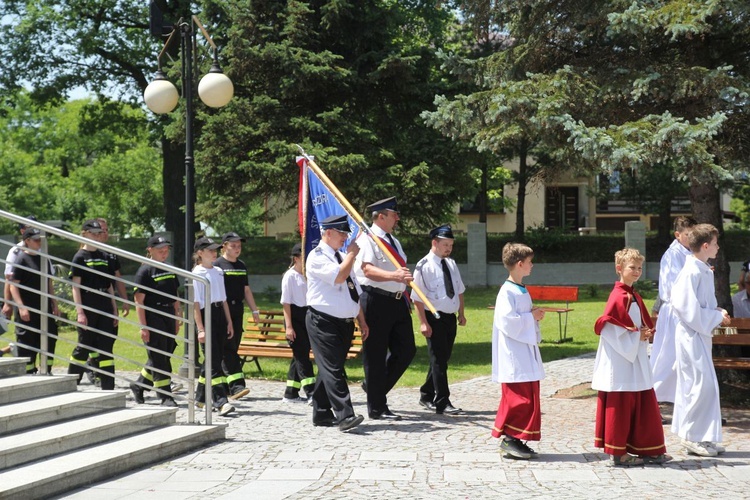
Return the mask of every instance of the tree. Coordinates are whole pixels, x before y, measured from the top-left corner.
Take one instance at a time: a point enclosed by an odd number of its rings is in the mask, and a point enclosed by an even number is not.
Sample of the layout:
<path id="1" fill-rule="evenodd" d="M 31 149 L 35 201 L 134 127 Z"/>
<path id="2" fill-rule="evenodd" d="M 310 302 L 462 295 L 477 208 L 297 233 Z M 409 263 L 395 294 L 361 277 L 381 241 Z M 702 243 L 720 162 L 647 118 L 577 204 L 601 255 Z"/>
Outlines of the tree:
<path id="1" fill-rule="evenodd" d="M 144 111 L 118 102 L 100 102 L 87 99 L 65 102 L 58 105 L 36 105 L 26 91 L 18 91 L 10 101 L 0 107 L 0 175 L 4 180 L 0 193 L 0 203 L 4 208 L 24 215 L 33 214 L 42 219 L 58 219 L 77 224 L 88 218 L 103 216 L 108 218 L 112 232 L 125 233 L 151 232 L 160 221 L 162 210 L 160 191 L 161 183 L 157 151 L 152 146 Z"/>
<path id="2" fill-rule="evenodd" d="M 5 42 L 0 45 L 0 54 L 5 62 L 0 78 L 0 94 L 7 98 L 23 84 L 32 86 L 31 96 L 38 102 L 61 103 L 74 89 L 83 88 L 98 95 L 140 104 L 142 95 L 156 66 L 156 55 L 161 48 L 161 42 L 148 36 L 148 3 L 123 0 L 4 0 L 0 5 L 0 34 Z M 183 184 L 184 166 L 184 138 L 177 132 L 167 138 L 163 131 L 173 118 L 165 117 L 154 120 L 151 124 L 160 142 L 162 154 L 162 214 L 167 230 L 172 231 L 176 241 L 184 240 L 184 216 L 181 211 L 184 201 L 184 190 L 174 188 Z M 180 17 L 189 15 L 191 5 L 188 0 L 159 1 L 170 20 L 175 21 Z M 175 262 L 183 262 L 183 245 L 175 245 Z"/>
<path id="3" fill-rule="evenodd" d="M 450 92 L 450 82 L 440 68 L 436 50 L 452 43 L 449 35 L 456 22 L 450 10 L 436 7 L 438 2 L 411 3 L 370 0 L 359 2 L 308 1 L 288 2 L 254 2 L 238 0 L 213 4 L 216 15 L 226 26 L 225 69 L 235 83 L 236 97 L 221 113 L 206 113 L 198 154 L 198 172 L 205 184 L 200 209 L 205 214 L 227 213 L 274 194 L 286 201 L 285 209 L 296 202 L 297 178 L 295 142 L 304 146 L 358 210 L 381 197 L 398 195 L 405 222 L 421 228 L 453 217 L 454 204 L 470 189 L 470 166 L 463 155 L 466 150 L 425 126 L 418 114 L 429 107 L 436 92 Z"/>
<path id="4" fill-rule="evenodd" d="M 552 131 L 558 142 L 553 154 L 573 161 L 592 172 L 639 171 L 667 165 L 676 180 L 690 180 L 689 194 L 695 218 L 722 228 L 722 217 L 719 208 L 719 192 L 742 167 L 748 144 L 748 94 L 750 4 L 738 1 L 710 2 L 687 0 L 665 1 L 602 2 L 565 0 L 558 2 L 512 0 L 488 4 L 485 0 L 463 2 L 488 25 L 501 26 L 513 41 L 508 49 L 491 56 L 482 77 L 503 96 L 514 96 L 507 88 L 512 78 L 553 83 L 551 108 L 530 111 L 545 131 Z M 717 289 L 721 305 L 730 307 L 728 266 L 721 252 L 717 261 Z M 515 123 L 506 119 L 504 127 Z M 567 102 L 558 98 L 568 95 Z"/>

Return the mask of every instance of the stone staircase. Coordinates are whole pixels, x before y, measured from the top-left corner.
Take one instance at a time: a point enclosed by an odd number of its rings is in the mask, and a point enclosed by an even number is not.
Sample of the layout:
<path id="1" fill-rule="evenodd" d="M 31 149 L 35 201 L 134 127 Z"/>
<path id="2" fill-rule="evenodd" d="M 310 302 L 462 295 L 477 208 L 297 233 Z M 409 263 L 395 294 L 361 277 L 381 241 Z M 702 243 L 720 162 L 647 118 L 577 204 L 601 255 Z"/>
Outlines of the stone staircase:
<path id="1" fill-rule="evenodd" d="M 45 498 L 119 475 L 127 471 L 161 461 L 225 438 L 225 426 L 175 425 L 177 408 L 126 408 L 125 391 L 77 391 L 75 376 L 34 376 L 24 375 L 26 358 L 0 358 L 0 499 L 22 499 Z"/>

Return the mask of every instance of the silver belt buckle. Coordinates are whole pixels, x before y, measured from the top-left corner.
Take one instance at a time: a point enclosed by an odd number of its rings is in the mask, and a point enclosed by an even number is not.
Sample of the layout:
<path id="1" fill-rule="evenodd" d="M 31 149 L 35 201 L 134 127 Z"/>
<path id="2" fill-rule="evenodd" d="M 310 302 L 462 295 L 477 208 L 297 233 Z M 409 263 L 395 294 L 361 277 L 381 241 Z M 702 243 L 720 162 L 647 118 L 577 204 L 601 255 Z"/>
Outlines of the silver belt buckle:
<path id="1" fill-rule="evenodd" d="M 401 291 L 395 293 L 395 297 L 394 297 L 396 300 L 400 300 L 402 298 L 403 294 L 403 292 Z"/>

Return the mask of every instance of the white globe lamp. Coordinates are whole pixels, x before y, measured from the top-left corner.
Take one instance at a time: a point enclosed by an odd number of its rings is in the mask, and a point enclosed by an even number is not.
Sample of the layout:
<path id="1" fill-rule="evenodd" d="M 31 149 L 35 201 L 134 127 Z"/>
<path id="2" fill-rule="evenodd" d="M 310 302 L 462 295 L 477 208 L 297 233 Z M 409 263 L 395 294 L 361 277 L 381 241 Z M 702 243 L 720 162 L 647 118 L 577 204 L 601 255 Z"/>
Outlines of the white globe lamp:
<path id="1" fill-rule="evenodd" d="M 232 99 L 234 92 L 233 82 L 225 75 L 217 63 L 214 63 L 209 72 L 200 81 L 198 85 L 198 93 L 201 100 L 208 106 L 214 108 L 219 108 L 225 106 Z"/>
<path id="2" fill-rule="evenodd" d="M 161 71 L 157 71 L 154 79 L 147 87 L 144 92 L 144 100 L 148 108 L 153 112 L 157 114 L 163 114 L 171 112 L 177 106 L 179 95 L 177 88 L 171 83 Z"/>

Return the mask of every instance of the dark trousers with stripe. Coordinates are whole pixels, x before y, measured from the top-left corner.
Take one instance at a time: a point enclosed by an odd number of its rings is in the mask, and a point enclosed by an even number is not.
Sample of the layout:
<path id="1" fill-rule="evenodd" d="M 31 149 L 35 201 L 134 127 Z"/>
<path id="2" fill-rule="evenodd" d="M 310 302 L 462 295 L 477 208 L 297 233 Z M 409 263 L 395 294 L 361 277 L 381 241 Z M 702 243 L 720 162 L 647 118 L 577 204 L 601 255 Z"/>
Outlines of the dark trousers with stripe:
<path id="1" fill-rule="evenodd" d="M 363 359 L 367 390 L 368 412 L 383 412 L 387 407 L 387 394 L 394 386 L 406 370 L 416 354 L 416 349 L 412 321 L 408 305 L 405 298 L 397 299 L 365 291 L 359 298 L 369 330 L 369 335 L 363 346 Z"/>
<path id="2" fill-rule="evenodd" d="M 310 351 L 311 347 L 306 324 L 306 317 L 307 307 L 301 307 L 291 304 L 291 310 L 292 326 L 295 332 L 295 338 L 294 342 L 290 342 L 290 346 L 293 352 L 293 358 L 290 363 L 287 378 L 287 382 L 284 397 L 292 399 L 299 397 L 299 392 L 302 388 L 309 398 L 313 393 L 315 381 L 316 381 L 310 356 Z"/>
<path id="3" fill-rule="evenodd" d="M 101 380 L 101 386 L 103 390 L 114 390 L 115 361 L 112 355 L 116 332 L 113 318 L 103 315 L 114 313 L 111 297 L 82 291 L 82 304 L 95 310 L 84 310 L 87 321 L 87 327 L 77 326 L 78 338 L 78 343 L 71 355 L 68 373 L 77 375 L 79 384 L 83 374 L 86 370 L 85 366 L 90 353 L 98 351 L 99 368 L 106 373 L 100 374 Z M 100 333 L 94 329 L 107 333 Z"/>
<path id="4" fill-rule="evenodd" d="M 29 358 L 26 368 L 26 373 L 37 373 L 36 358 L 41 348 L 41 315 L 29 310 L 30 316 L 29 321 L 23 321 L 16 309 L 15 317 L 18 323 L 16 325 L 16 338 L 18 345 L 18 356 L 22 358 L 25 357 Z M 54 354 L 56 345 L 58 330 L 56 321 L 49 316 L 47 325 L 48 341 L 48 352 Z M 51 368 L 53 364 L 54 358 L 49 356 L 47 360 L 48 364 L 48 373 L 51 373 Z M 49 311 L 53 310 L 50 303 Z"/>
<path id="5" fill-rule="evenodd" d="M 176 320 L 167 316 L 174 313 L 174 305 L 156 306 L 163 311 L 161 314 L 153 311 L 146 311 L 146 323 L 150 330 L 150 341 L 146 342 L 148 359 L 137 381 L 145 386 L 150 386 L 171 394 L 171 375 L 172 369 L 170 356 L 151 349 L 173 353 L 176 347 L 176 342 L 174 338 L 158 333 L 163 332 L 174 335 L 176 326 Z M 160 394 L 160 398 L 165 399 L 170 394 Z M 150 369 L 154 368 L 159 371 Z M 148 387 L 143 389 L 148 390 Z"/>
<path id="6" fill-rule="evenodd" d="M 222 359 L 224 350 L 224 346 L 227 341 L 228 326 L 226 320 L 222 303 L 215 303 L 211 305 L 211 358 L 212 370 L 211 368 L 213 406 L 219 408 L 228 402 L 228 386 L 226 380 L 226 376 L 222 368 Z M 204 356 L 204 362 L 201 368 L 201 372 L 198 384 L 196 390 L 196 400 L 200 403 L 205 403 L 205 359 L 206 355 L 205 350 L 205 342 L 202 345 Z M 201 309 L 202 318 L 205 320 L 205 309 Z M 210 341 L 207 337 L 206 342 Z"/>
<path id="7" fill-rule="evenodd" d="M 350 394 L 344 371 L 346 356 L 352 340 L 354 331 L 354 323 L 325 314 L 311 308 L 307 310 L 306 325 L 318 369 L 318 374 L 313 394 L 313 423 L 335 418 L 339 421 L 354 415 Z"/>
<path id="8" fill-rule="evenodd" d="M 437 410 L 443 411 L 450 402 L 450 392 L 448 382 L 448 363 L 451 356 L 457 333 L 457 319 L 455 314 L 440 313 L 440 318 L 436 318 L 430 311 L 425 311 L 426 318 L 432 330 L 432 336 L 427 341 L 430 365 L 425 382 L 420 389 L 420 400 L 433 402 Z"/>
<path id="9" fill-rule="evenodd" d="M 223 369 L 227 376 L 227 382 L 230 394 L 235 394 L 246 388 L 246 384 L 242 367 L 243 363 L 238 353 L 239 346 L 242 339 L 242 333 L 244 330 L 243 322 L 244 310 L 244 303 L 237 300 L 235 304 L 229 304 L 230 315 L 234 331 L 234 335 L 231 339 L 225 340 L 223 352 Z"/>

